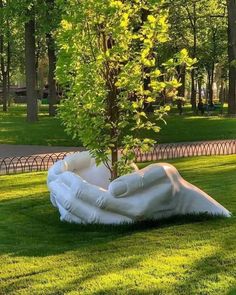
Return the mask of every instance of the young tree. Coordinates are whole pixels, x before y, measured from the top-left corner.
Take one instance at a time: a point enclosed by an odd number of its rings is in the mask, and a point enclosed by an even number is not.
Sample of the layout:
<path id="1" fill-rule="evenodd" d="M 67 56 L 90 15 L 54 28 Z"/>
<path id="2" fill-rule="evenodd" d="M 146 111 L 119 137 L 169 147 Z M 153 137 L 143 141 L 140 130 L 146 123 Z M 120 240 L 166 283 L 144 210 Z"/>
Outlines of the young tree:
<path id="1" fill-rule="evenodd" d="M 140 148 L 145 151 L 150 149 L 155 141 L 141 135 L 143 130 L 152 130 L 157 133 L 160 129 L 157 124 L 157 120 L 161 119 L 166 110 L 165 107 L 155 110 L 153 115 L 149 116 L 146 111 L 147 105 L 154 102 L 163 89 L 170 93 L 175 93 L 180 84 L 174 77 L 174 70 L 177 65 L 176 60 L 180 58 L 189 64 L 190 60 L 184 51 L 174 59 L 167 62 L 165 73 L 160 71 L 157 67 L 158 60 L 157 51 L 158 46 L 167 41 L 168 37 L 167 33 L 166 12 L 162 7 L 163 1 L 137 1 L 94 0 L 82 1 L 79 6 L 76 1 L 71 0 L 67 2 L 64 12 L 64 17 L 58 39 L 60 47 L 57 69 L 57 76 L 59 81 L 67 90 L 67 97 L 60 109 L 60 115 L 67 130 L 75 137 L 79 137 L 98 162 L 103 162 L 111 172 L 111 180 L 119 175 L 128 172 L 128 165 L 135 157 L 134 148 Z M 123 151 L 122 156 L 118 160 L 118 151 L 121 147 Z M 61 6 L 66 5 L 61 0 Z"/>

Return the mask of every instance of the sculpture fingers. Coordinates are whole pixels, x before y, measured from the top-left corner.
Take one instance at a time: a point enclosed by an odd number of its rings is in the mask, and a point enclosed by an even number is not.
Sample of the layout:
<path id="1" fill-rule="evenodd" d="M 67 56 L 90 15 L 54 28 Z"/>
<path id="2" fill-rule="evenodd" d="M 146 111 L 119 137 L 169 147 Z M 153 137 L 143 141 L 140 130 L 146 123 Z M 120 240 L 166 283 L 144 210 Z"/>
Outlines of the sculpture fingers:
<path id="1" fill-rule="evenodd" d="M 51 168 L 50 166 L 50 169 L 48 171 L 47 183 L 49 186 L 49 183 L 57 179 L 59 175 L 65 171 L 66 171 L 65 168 L 64 161 L 62 160 L 57 161 Z"/>
<path id="2" fill-rule="evenodd" d="M 167 176 L 163 167 L 157 164 L 154 164 L 135 172 L 128 175 L 122 176 L 115 180 L 110 184 L 108 189 L 111 194 L 117 198 L 129 196 L 136 192 L 149 187 L 155 184 L 161 183 Z"/>
<path id="3" fill-rule="evenodd" d="M 60 177 L 60 181 L 69 186 L 71 191 L 74 195 L 74 199 L 79 201 L 72 205 L 74 208 L 71 212 L 74 210 L 74 214 L 78 215 L 80 212 L 80 217 L 87 222 L 91 223 L 95 219 L 97 219 L 97 222 L 103 223 L 107 223 L 111 222 L 114 223 L 131 222 L 130 218 L 126 217 L 123 210 L 113 210 L 110 212 L 109 204 L 111 203 L 113 204 L 112 208 L 117 208 L 117 204 L 113 203 L 112 200 L 113 199 L 107 191 L 95 185 L 90 184 L 84 180 L 79 176 L 69 172 L 64 172 Z M 81 214 L 82 207 L 84 208 Z M 82 215 L 85 214 L 85 216 Z"/>
<path id="4" fill-rule="evenodd" d="M 72 220 L 69 222 L 76 222 L 78 217 L 81 224 L 80 220 L 84 223 L 103 223 L 101 224 L 129 223 L 133 221 L 125 216 L 111 212 L 106 211 L 99 208 L 100 204 L 95 201 L 100 200 L 101 196 L 97 193 L 101 191 L 94 186 L 87 183 L 79 177 L 69 172 L 65 172 L 55 181 L 50 183 L 49 188 L 53 194 L 59 209 L 61 207 L 66 211 L 61 210 L 60 212 L 64 213 L 63 220 Z M 65 211 L 69 214 L 65 215 Z"/>
<path id="5" fill-rule="evenodd" d="M 52 204 L 55 208 L 59 208 L 58 207 L 56 200 L 56 196 L 51 190 L 50 195 L 50 200 Z"/>
<path id="6" fill-rule="evenodd" d="M 94 159 L 92 159 L 89 153 L 90 152 L 83 152 L 79 153 L 76 153 L 65 157 L 64 160 L 60 160 L 58 161 L 49 169 L 48 174 L 47 183 L 48 183 L 55 180 L 59 177 L 59 175 L 66 171 L 76 172 L 81 171 L 88 168 L 95 163 Z"/>
<path id="7" fill-rule="evenodd" d="M 60 215 L 60 219 L 61 221 L 65 221 L 71 223 L 75 223 L 82 224 L 84 223 L 81 218 L 78 218 L 80 217 L 74 215 L 69 212 L 58 203 L 57 202 L 57 207 L 59 211 Z"/>
<path id="8" fill-rule="evenodd" d="M 82 178 L 78 175 L 75 174 L 71 172 L 66 172 L 62 174 L 61 173 L 59 180 L 60 182 L 64 184 L 70 188 L 71 194 L 73 194 L 75 199 L 81 200 L 91 205 L 100 208 L 104 208 L 103 204 L 109 196 L 108 192 L 105 190 L 97 186 L 87 182 Z"/>
<path id="9" fill-rule="evenodd" d="M 50 187 L 51 192 L 50 193 L 50 197 L 51 203 L 52 203 L 54 207 L 58 209 L 60 214 L 60 219 L 61 221 L 65 221 L 71 223 L 77 223 L 79 224 L 84 222 L 78 217 L 73 215 L 69 212 L 62 206 L 60 204 L 57 200 L 57 196 L 58 186 L 54 186 L 53 182 L 52 185 Z"/>
<path id="10" fill-rule="evenodd" d="M 74 215 L 80 218 L 86 223 L 91 224 L 91 223 L 108 224 L 114 224 L 131 223 L 132 221 L 133 220 L 123 215 L 108 211 L 95 207 L 92 206 L 84 202 L 79 200 L 78 202 L 72 202 L 70 207 L 69 208 L 69 212 Z M 71 202 L 69 201 L 66 203 L 68 204 Z"/>
<path id="11" fill-rule="evenodd" d="M 95 163 L 95 161 L 91 156 L 89 152 L 85 151 L 86 152 L 79 152 L 66 156 L 63 161 L 65 166 L 65 171 L 70 171 L 74 172 L 89 168 L 91 166 Z"/>
<path id="12" fill-rule="evenodd" d="M 170 216 L 172 214 L 176 207 L 178 200 L 172 192 L 172 185 L 167 181 L 160 184 L 156 184 L 138 191 L 131 195 L 126 198 L 110 198 L 105 202 L 104 207 L 107 210 L 123 214 L 135 220 L 153 219 L 157 219 Z"/>

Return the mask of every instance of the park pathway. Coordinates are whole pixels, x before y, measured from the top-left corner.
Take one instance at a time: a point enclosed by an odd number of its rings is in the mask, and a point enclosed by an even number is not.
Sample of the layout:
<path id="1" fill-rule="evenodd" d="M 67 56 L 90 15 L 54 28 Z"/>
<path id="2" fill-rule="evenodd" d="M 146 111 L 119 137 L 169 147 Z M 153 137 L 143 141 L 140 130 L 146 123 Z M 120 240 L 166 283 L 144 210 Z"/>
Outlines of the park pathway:
<path id="1" fill-rule="evenodd" d="M 79 151 L 82 149 L 79 147 L 69 147 L 47 146 L 27 145 L 18 145 L 0 144 L 0 158 L 4 158 L 8 157 L 12 158 L 13 157 L 20 157 L 24 156 L 24 157 L 36 155 L 56 154 L 70 152 L 75 151 Z"/>
<path id="2" fill-rule="evenodd" d="M 57 161 L 63 159 L 68 154 L 83 150 L 81 147 L 63 147 L 41 146 L 13 145 L 0 145 L 0 174 L 7 174 L 20 172 L 37 171 L 41 171 L 46 170 Z M 210 141 L 188 142 L 177 143 L 159 144 L 154 147 L 153 151 L 147 153 L 143 153 L 136 149 L 136 154 L 137 162 L 156 161 L 161 161 L 171 159 L 187 157 L 201 156 L 224 155 L 236 154 L 236 140 L 218 140 L 216 141 Z"/>

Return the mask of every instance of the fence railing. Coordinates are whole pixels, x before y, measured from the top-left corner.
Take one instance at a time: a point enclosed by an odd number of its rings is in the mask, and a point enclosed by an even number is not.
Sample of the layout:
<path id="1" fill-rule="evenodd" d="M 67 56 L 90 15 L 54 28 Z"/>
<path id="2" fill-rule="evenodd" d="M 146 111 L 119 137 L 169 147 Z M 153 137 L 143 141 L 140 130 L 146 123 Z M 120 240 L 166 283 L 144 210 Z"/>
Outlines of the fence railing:
<path id="1" fill-rule="evenodd" d="M 162 144 L 156 145 L 151 152 L 146 153 L 142 153 L 140 150 L 136 150 L 136 162 L 158 161 L 178 158 L 189 157 L 202 156 L 221 155 L 225 155 L 236 154 L 236 140 L 226 140 L 224 141 L 216 141 L 196 142 L 184 143 Z M 48 170 L 56 161 L 64 159 L 64 157 L 69 153 L 59 153 L 55 154 L 39 155 L 24 157 L 14 157 L 0 158 L 0 174 L 24 173 L 25 172 L 41 171 Z"/>
<path id="2" fill-rule="evenodd" d="M 203 156 L 220 155 L 225 155 L 236 154 L 236 140 L 221 140 L 219 141 L 211 141 L 197 142 L 181 143 L 161 144 L 157 145 L 152 151 L 147 153 L 143 153 L 139 151 L 136 151 L 137 162 L 141 162 L 154 161 L 171 159 L 187 157 Z"/>
<path id="3" fill-rule="evenodd" d="M 56 161 L 64 159 L 64 157 L 69 153 L 58 153 L 60 154 L 56 154 L 38 155 L 32 156 L 12 157 L 0 158 L 0 174 L 8 174 L 21 173 L 37 171 L 44 171 L 49 169 Z"/>

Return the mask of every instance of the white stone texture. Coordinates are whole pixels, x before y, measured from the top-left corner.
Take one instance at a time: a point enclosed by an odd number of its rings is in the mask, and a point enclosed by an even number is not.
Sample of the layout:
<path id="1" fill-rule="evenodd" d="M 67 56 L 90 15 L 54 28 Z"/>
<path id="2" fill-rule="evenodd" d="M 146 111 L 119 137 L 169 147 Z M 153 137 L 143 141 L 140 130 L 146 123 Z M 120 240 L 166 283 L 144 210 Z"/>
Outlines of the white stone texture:
<path id="1" fill-rule="evenodd" d="M 128 175 L 122 176 L 111 182 L 109 180 L 110 174 L 108 169 L 104 165 L 96 166 L 95 160 L 90 156 L 89 152 L 82 152 L 67 156 L 64 160 L 56 162 L 49 170 L 48 177 L 48 187 L 50 191 L 51 202 L 60 212 L 61 220 L 74 223 L 87 223 L 118 224 L 150 219 L 155 220 L 177 215 L 196 214 L 205 213 L 211 215 L 219 215 L 227 217 L 231 216 L 230 212 L 200 189 L 184 180 L 175 167 L 169 164 L 165 163 L 152 164 L 140 170 L 134 165 L 134 172 Z"/>

